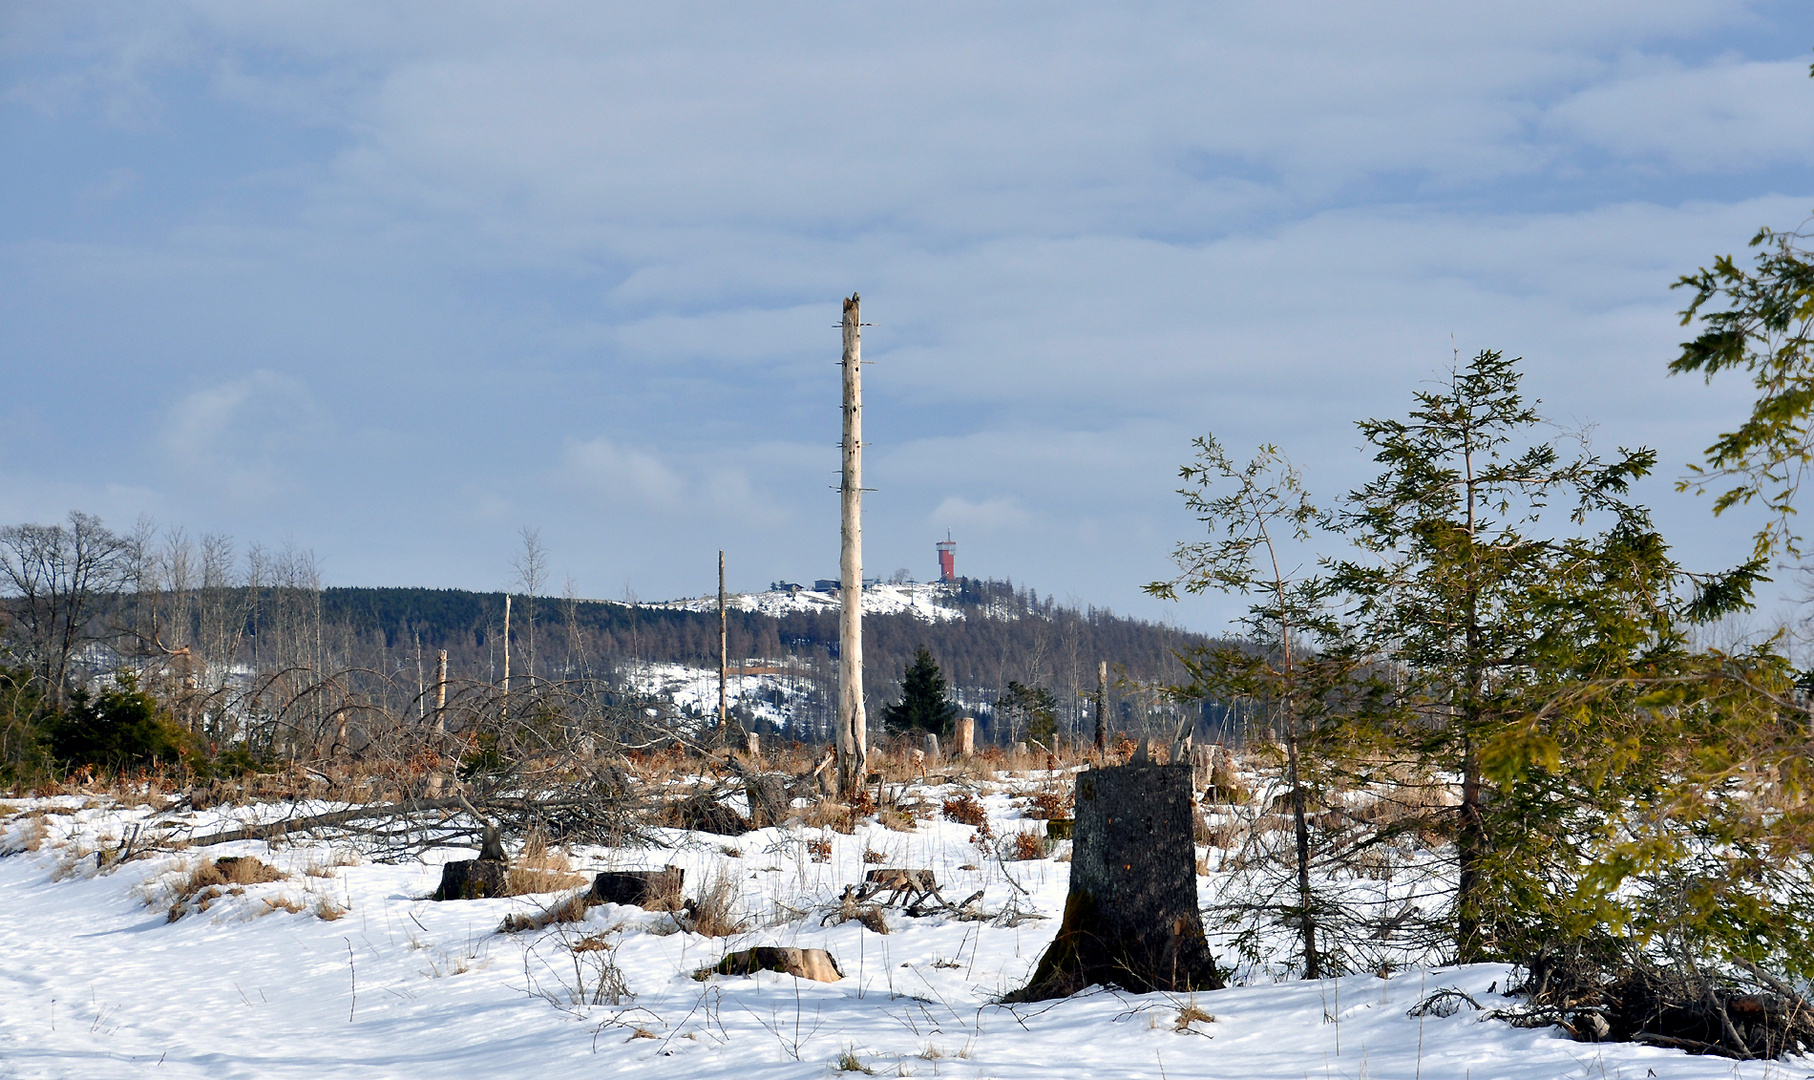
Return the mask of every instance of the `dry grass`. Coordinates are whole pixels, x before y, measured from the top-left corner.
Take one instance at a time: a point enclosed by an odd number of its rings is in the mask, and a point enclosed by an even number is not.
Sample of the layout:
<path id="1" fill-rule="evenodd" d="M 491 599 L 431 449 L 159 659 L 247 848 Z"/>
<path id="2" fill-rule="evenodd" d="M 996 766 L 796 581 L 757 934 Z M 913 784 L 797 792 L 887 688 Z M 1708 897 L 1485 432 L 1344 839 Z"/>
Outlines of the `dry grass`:
<path id="1" fill-rule="evenodd" d="M 689 931 L 708 937 L 730 936 L 744 932 L 749 927 L 750 919 L 740 908 L 742 897 L 736 880 L 726 874 L 714 874 L 704 882 L 698 899 L 687 903 L 683 924 Z"/>
<path id="2" fill-rule="evenodd" d="M 280 895 L 275 897 L 266 897 L 260 898 L 260 902 L 266 906 L 265 913 L 281 910 L 293 914 L 299 914 L 309 909 L 307 903 L 289 896 Z"/>
<path id="3" fill-rule="evenodd" d="M 315 916 L 323 921 L 333 921 L 337 920 L 346 914 L 348 909 L 325 897 L 320 897 L 315 907 Z"/>
<path id="4" fill-rule="evenodd" d="M 168 910 L 168 921 L 176 921 L 192 907 L 197 911 L 206 911 L 212 902 L 224 895 L 243 895 L 246 886 L 287 880 L 288 876 L 251 855 L 205 860 L 189 869 L 172 887 L 170 895 L 174 898 Z"/>
<path id="5" fill-rule="evenodd" d="M 887 853 L 872 848 L 866 847 L 862 855 L 862 861 L 867 864 L 881 864 L 889 861 L 889 857 Z"/>
<path id="6" fill-rule="evenodd" d="M 585 920 L 588 912 L 587 892 L 582 890 L 552 904 L 533 914 L 518 913 L 507 916 L 497 929 L 499 933 L 515 933 L 525 931 L 538 931 L 551 925 L 579 923 Z"/>
<path id="7" fill-rule="evenodd" d="M 846 835 L 854 833 L 857 821 L 860 816 L 859 808 L 827 799 L 822 799 L 806 808 L 797 816 L 797 820 L 807 827 L 824 829 L 828 828 Z"/>
<path id="8" fill-rule="evenodd" d="M 805 846 L 811 861 L 815 863 L 824 863 L 829 862 L 834 844 L 828 836 L 821 836 L 808 839 Z"/>
<path id="9" fill-rule="evenodd" d="M 966 792 L 944 800 L 942 806 L 943 816 L 948 820 L 972 826 L 986 826 L 987 818 L 986 811 L 982 803 L 971 793 Z"/>
<path id="10" fill-rule="evenodd" d="M 1179 1008 L 1173 1029 L 1181 1033 L 1190 1032 L 1192 1023 L 1214 1023 L 1216 1018 L 1212 1015 L 1200 1009 L 1193 1000 Z"/>
<path id="11" fill-rule="evenodd" d="M 903 808 L 885 808 L 877 813 L 877 821 L 887 830 L 901 832 L 910 832 L 915 831 L 917 824 L 917 817 L 910 811 Z"/>
<path id="12" fill-rule="evenodd" d="M 539 831 L 533 830 L 526 837 L 522 850 L 508 865 L 505 895 L 512 896 L 539 894 L 577 887 L 588 883 L 588 877 L 575 871 L 566 853 L 549 847 L 544 836 Z"/>

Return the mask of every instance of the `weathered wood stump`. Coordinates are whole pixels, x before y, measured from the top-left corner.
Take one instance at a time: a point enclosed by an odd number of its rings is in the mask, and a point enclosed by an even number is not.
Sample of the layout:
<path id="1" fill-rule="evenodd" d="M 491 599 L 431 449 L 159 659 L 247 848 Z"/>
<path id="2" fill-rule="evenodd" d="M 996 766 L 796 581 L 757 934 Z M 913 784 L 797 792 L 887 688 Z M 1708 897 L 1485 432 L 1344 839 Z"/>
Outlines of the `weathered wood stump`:
<path id="1" fill-rule="evenodd" d="M 604 871 L 597 874 L 587 898 L 588 903 L 612 903 L 634 905 L 654 910 L 673 910 L 681 904 L 684 876 L 684 868 L 669 866 L 660 870 L 622 870 Z"/>
<path id="2" fill-rule="evenodd" d="M 507 895 L 508 865 L 500 859 L 475 859 L 455 861 L 444 864 L 441 884 L 431 898 L 437 901 L 482 899 Z"/>
<path id="3" fill-rule="evenodd" d="M 783 825 L 786 820 L 792 803 L 787 788 L 787 778 L 780 773 L 753 774 L 745 778 L 745 789 L 750 811 L 750 823 L 753 828 L 762 828 Z"/>
<path id="4" fill-rule="evenodd" d="M 1215 990 L 1223 986 L 1208 948 L 1198 911 L 1190 766 L 1136 763 L 1086 771 L 1077 778 L 1070 885 L 1062 924 L 1025 988 L 1006 996 L 1005 1001 L 1031 1001 L 1067 996 L 1094 984 L 1113 984 L 1134 992 Z"/>
<path id="5" fill-rule="evenodd" d="M 835 960 L 826 950 L 791 947 L 757 947 L 728 954 L 716 967 L 718 974 L 743 975 L 765 970 L 776 971 L 815 981 L 834 982 L 841 980 L 842 974 Z"/>

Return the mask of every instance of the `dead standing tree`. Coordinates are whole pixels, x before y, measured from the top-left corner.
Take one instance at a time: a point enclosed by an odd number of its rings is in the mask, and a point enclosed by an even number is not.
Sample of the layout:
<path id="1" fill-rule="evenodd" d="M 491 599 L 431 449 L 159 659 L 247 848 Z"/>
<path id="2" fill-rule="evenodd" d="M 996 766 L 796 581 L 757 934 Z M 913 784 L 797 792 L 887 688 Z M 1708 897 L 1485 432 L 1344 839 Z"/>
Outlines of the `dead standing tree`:
<path id="1" fill-rule="evenodd" d="M 1223 985 L 1210 954 L 1198 911 L 1190 766 L 1153 764 L 1143 744 L 1129 765 L 1088 770 L 1078 776 L 1070 884 L 1062 924 L 1026 986 L 1003 999 L 1011 1003 L 1067 996 L 1095 984 L 1116 985 L 1134 992 L 1211 990 Z"/>
<path id="2" fill-rule="evenodd" d="M 861 532 L 861 469 L 860 298 L 855 293 L 843 303 L 842 333 L 843 439 L 842 447 L 841 512 L 839 702 L 837 737 L 840 789 L 845 798 L 854 798 L 862 789 L 867 773 L 867 738 L 863 688 L 861 617 L 862 569 Z"/>

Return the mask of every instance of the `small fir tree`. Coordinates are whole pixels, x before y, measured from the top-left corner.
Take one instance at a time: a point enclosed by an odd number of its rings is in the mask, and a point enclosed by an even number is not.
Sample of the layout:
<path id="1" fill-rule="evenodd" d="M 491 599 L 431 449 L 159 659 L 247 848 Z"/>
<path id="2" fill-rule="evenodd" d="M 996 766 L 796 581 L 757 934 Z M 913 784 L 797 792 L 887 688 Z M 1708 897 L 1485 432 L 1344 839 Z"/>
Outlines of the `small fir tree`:
<path id="1" fill-rule="evenodd" d="M 882 718 L 886 728 L 897 733 L 929 733 L 947 737 L 953 729 L 961 709 L 947 698 L 947 683 L 938 664 L 924 645 L 918 648 L 915 659 L 905 670 L 901 682 L 901 700 L 885 709 Z"/>

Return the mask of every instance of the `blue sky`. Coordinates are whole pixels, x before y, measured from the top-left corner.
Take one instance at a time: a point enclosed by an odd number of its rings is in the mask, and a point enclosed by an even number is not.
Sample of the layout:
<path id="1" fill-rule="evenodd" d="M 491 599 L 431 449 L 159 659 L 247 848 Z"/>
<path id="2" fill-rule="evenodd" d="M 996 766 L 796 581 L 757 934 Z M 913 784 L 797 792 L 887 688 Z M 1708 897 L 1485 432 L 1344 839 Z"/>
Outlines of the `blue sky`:
<path id="1" fill-rule="evenodd" d="M 1485 346 L 1527 357 L 1528 386 L 1562 422 L 1594 425 L 1595 446 L 1654 445 L 1665 474 L 1645 493 L 1687 563 L 1733 563 L 1748 549 L 1746 522 L 1719 520 L 1668 484 L 1746 404 L 1745 387 L 1664 377 L 1678 341 L 1676 276 L 1814 212 L 1814 10 L 1803 4 L 1644 0 L 1570 3 L 934 4 L 269 3 L 137 1 L 7 6 L 0 14 L 0 372 L 0 521 L 51 520 L 79 507 L 125 529 L 140 515 L 200 533 L 313 548 L 330 583 L 504 587 L 523 525 L 540 529 L 555 576 L 587 596 L 662 598 L 707 591 L 724 547 L 733 589 L 836 573 L 837 301 L 860 289 L 866 318 L 867 567 L 933 575 L 933 541 L 952 531 L 960 570 L 1204 629 L 1220 626 L 1227 604 L 1148 602 L 1137 587 L 1168 572 L 1169 546 L 1196 533 L 1172 488 L 1191 436 L 1212 431 L 1235 452 L 1276 441 L 1327 500 L 1368 476 L 1352 420 L 1403 413 L 1418 382 Z"/>

